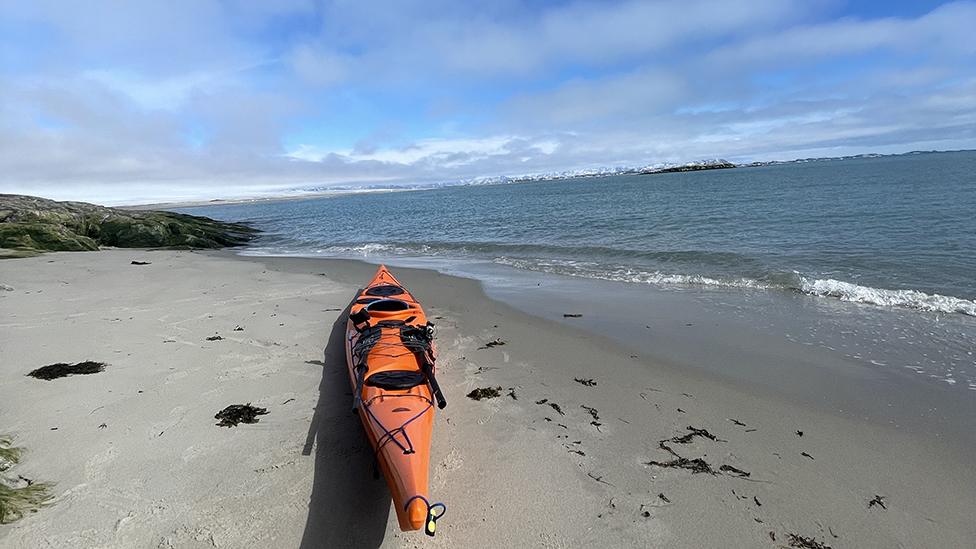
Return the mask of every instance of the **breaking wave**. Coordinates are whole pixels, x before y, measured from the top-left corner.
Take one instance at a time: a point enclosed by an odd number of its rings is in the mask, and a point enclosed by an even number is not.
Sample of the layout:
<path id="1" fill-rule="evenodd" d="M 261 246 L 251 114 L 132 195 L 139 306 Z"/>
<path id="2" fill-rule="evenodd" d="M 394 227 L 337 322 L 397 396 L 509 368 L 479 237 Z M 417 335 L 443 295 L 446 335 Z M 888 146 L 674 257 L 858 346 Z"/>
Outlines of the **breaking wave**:
<path id="1" fill-rule="evenodd" d="M 808 279 L 800 276 L 801 283 L 797 289 L 804 294 L 821 297 L 828 297 L 850 302 L 892 307 L 900 307 L 932 312 L 953 313 L 976 316 L 976 301 L 936 294 L 930 294 L 916 290 L 896 290 L 875 288 L 832 279 Z"/>
<path id="2" fill-rule="evenodd" d="M 600 247 L 584 248 L 561 248 L 543 245 L 511 245 L 491 243 L 428 243 L 406 242 L 381 243 L 377 242 L 335 244 L 327 246 L 311 246 L 306 243 L 294 243 L 290 246 L 283 242 L 264 247 L 253 247 L 244 252 L 249 255 L 303 255 L 370 258 L 417 257 L 488 261 L 522 270 L 620 282 L 646 284 L 667 287 L 692 287 L 791 291 L 819 298 L 829 298 L 852 303 L 976 317 L 976 301 L 910 289 L 887 289 L 861 285 L 830 278 L 808 277 L 796 272 L 780 273 L 760 273 L 752 259 L 735 254 L 691 251 L 643 252 L 604 249 Z M 754 276 L 737 276 L 672 272 L 614 263 L 620 260 L 648 260 L 678 270 L 722 270 L 726 268 L 746 269 L 758 273 Z M 547 255 L 586 257 L 600 256 L 600 261 L 564 259 L 534 256 Z"/>
<path id="3" fill-rule="evenodd" d="M 565 260 L 546 260 L 499 257 L 493 262 L 520 269 L 622 282 L 695 287 L 713 287 L 755 289 L 764 290 L 776 289 L 792 291 L 815 297 L 832 298 L 847 302 L 887 307 L 894 307 L 950 314 L 961 314 L 976 317 L 976 301 L 913 290 L 900 290 L 875 288 L 832 279 L 812 279 L 793 273 L 770 275 L 761 280 L 744 277 L 723 277 L 650 271 L 624 266 L 607 267 L 594 262 Z"/>

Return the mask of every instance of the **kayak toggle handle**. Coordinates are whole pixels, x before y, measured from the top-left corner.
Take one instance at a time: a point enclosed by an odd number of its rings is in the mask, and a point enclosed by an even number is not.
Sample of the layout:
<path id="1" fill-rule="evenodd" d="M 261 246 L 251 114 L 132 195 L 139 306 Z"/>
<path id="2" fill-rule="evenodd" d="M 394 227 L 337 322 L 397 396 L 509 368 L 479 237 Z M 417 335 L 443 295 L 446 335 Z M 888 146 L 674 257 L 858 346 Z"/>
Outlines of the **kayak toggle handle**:
<path id="1" fill-rule="evenodd" d="M 408 509 L 411 502 L 416 499 L 423 501 L 427 507 L 427 518 L 426 516 L 424 531 L 426 535 L 433 537 L 436 532 L 436 522 L 446 513 L 446 505 L 440 502 L 432 504 L 423 496 L 416 495 L 408 499 L 403 509 Z"/>

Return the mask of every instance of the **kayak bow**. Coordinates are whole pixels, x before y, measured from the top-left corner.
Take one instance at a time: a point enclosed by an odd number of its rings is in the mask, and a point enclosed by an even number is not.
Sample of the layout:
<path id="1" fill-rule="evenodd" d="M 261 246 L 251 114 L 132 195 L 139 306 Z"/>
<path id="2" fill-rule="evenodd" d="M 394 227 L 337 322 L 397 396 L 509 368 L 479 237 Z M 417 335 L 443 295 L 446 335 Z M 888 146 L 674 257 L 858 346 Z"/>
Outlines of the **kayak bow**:
<path id="1" fill-rule="evenodd" d="M 444 514 L 445 505 L 428 501 L 430 446 L 435 407 L 443 408 L 447 404 L 435 378 L 435 351 L 432 328 L 420 304 L 382 264 L 367 287 L 359 292 L 350 309 L 345 338 L 347 362 L 354 400 L 353 411 L 358 412 L 390 491 L 401 531 L 424 529 L 428 535 L 434 536 L 437 520 Z"/>

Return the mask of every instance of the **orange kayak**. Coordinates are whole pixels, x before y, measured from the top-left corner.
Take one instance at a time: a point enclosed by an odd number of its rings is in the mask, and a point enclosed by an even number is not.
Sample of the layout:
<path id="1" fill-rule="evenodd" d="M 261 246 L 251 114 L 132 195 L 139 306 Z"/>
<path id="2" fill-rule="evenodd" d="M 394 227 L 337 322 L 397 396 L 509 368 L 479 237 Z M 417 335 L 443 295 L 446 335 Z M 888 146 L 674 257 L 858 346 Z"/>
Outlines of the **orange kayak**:
<path id="1" fill-rule="evenodd" d="M 420 304 L 384 266 L 380 266 L 370 283 L 358 293 L 350 309 L 345 338 L 347 361 L 354 402 L 353 409 L 358 412 L 390 491 L 401 530 L 410 531 L 423 528 L 428 535 L 434 536 L 437 521 L 446 509 L 442 503 L 431 503 L 428 497 L 430 449 L 435 407 L 442 408 L 447 405 L 435 378 L 435 348 L 433 342 L 433 325 L 429 323 Z"/>

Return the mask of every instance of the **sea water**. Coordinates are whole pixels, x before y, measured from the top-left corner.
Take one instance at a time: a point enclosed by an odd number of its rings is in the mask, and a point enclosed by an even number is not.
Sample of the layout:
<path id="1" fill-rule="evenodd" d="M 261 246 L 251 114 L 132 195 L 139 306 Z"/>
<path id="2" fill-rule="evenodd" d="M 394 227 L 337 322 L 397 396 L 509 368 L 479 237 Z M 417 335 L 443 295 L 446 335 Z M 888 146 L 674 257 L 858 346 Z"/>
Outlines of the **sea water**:
<path id="1" fill-rule="evenodd" d="M 348 257 L 399 264 L 428 266 L 483 279 L 491 287 L 511 289 L 546 277 L 564 288 L 592 291 L 597 280 L 639 296 L 665 292 L 681 294 L 718 315 L 735 316 L 788 342 L 830 350 L 841 359 L 880 368 L 902 367 L 921 377 L 976 394 L 976 151 L 803 162 L 681 173 L 580 178 L 495 185 L 461 186 L 406 192 L 351 194 L 309 199 L 193 207 L 182 211 L 221 219 L 250 221 L 265 232 L 245 252 L 249 254 Z"/>

